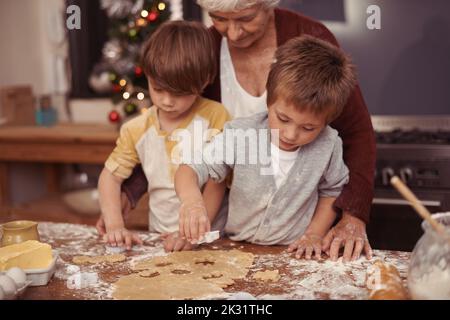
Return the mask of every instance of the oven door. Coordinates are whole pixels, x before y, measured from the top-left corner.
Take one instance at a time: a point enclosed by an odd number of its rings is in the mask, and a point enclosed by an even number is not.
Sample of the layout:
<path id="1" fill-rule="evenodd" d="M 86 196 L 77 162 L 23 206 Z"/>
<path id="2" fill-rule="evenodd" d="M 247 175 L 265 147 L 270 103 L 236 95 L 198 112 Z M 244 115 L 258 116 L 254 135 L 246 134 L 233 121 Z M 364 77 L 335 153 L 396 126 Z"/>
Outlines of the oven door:
<path id="1" fill-rule="evenodd" d="M 374 249 L 408 251 L 412 251 L 415 245 L 422 235 L 423 231 L 421 227 L 422 219 L 414 210 L 395 190 L 376 190 L 371 210 L 370 221 L 367 227 L 367 233 L 371 244 Z M 434 190 L 420 191 L 412 190 L 431 213 L 445 212 L 450 210 L 450 191 Z"/>

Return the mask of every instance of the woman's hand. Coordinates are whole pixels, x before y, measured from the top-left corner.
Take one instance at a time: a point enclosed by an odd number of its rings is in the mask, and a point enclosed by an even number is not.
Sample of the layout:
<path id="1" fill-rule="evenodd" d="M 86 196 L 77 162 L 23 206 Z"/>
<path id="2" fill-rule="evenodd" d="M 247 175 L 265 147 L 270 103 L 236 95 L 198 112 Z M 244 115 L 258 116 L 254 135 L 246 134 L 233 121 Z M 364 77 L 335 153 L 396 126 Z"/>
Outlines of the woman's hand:
<path id="1" fill-rule="evenodd" d="M 332 261 L 336 261 L 338 259 L 340 247 L 344 247 L 343 261 L 345 262 L 357 260 L 360 256 L 363 249 L 366 255 L 367 259 L 371 259 L 372 255 L 372 250 L 367 237 L 365 223 L 361 220 L 347 213 L 344 213 L 341 219 L 336 226 L 330 229 L 330 230 L 324 238 L 322 248 L 330 257 Z"/>
<path id="2" fill-rule="evenodd" d="M 163 239 L 163 244 L 165 252 L 182 251 L 191 250 L 196 246 L 194 245 L 193 245 L 185 239 L 181 237 L 180 236 L 178 232 L 174 232 L 172 233 L 164 234 L 160 237 Z"/>

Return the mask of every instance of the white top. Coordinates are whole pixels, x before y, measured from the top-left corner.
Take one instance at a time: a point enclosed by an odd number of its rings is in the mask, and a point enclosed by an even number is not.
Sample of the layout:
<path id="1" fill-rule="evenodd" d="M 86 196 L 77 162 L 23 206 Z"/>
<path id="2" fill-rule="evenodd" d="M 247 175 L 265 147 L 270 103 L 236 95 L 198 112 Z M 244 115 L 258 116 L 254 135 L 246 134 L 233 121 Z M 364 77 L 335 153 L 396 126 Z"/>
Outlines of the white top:
<path id="1" fill-rule="evenodd" d="M 262 112 L 267 111 L 266 96 L 267 98 L 267 90 L 259 97 L 252 96 L 242 88 L 237 79 L 228 46 L 227 42 L 227 38 L 223 37 L 221 45 L 220 60 L 221 99 L 222 104 L 225 106 L 233 118 L 241 117 L 245 117 Z"/>
<path id="2" fill-rule="evenodd" d="M 299 154 L 300 148 L 294 151 L 286 151 L 282 150 L 272 143 L 271 144 L 271 161 L 274 177 L 275 182 L 277 190 L 285 180 L 290 170 L 294 164 Z"/>

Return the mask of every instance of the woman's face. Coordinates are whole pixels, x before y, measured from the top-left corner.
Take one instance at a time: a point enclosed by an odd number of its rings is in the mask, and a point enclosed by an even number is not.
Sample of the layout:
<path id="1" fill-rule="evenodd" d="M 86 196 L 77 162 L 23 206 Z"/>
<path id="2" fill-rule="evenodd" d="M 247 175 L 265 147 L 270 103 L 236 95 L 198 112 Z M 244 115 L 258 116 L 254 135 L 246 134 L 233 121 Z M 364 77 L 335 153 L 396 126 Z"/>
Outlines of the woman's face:
<path id="1" fill-rule="evenodd" d="M 256 42 L 261 39 L 267 30 L 269 22 L 273 14 L 273 9 L 265 7 L 261 5 L 256 5 L 249 8 L 237 11 L 226 12 L 216 11 L 208 12 L 211 18 L 214 26 L 221 35 L 227 38 L 230 46 L 237 48 L 249 48 Z"/>

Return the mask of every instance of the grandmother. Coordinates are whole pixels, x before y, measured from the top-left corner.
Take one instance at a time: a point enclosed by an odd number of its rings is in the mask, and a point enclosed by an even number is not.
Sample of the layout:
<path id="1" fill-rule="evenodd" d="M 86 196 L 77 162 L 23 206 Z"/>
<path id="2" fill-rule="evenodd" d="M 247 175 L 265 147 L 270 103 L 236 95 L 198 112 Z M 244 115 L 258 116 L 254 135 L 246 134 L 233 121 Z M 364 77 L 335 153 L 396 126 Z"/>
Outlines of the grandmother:
<path id="1" fill-rule="evenodd" d="M 306 34 L 322 39 L 335 45 L 339 45 L 332 33 L 321 23 L 303 15 L 277 7 L 280 0 L 197 0 L 198 4 L 210 14 L 213 25 L 210 29 L 215 41 L 216 58 L 219 64 L 219 72 L 213 83 L 205 89 L 204 96 L 224 104 L 233 117 L 247 116 L 266 110 L 266 82 L 276 48 L 292 38 Z M 372 250 L 368 241 L 366 231 L 373 195 L 373 184 L 375 165 L 375 140 L 370 117 L 359 87 L 356 86 L 346 105 L 342 114 L 330 125 L 338 131 L 343 141 L 344 160 L 350 171 L 350 180 L 333 206 L 340 214 L 340 220 L 323 239 L 323 248 L 332 260 L 337 260 L 341 248 L 343 248 L 343 261 L 358 260 L 363 250 L 369 260 L 372 255 Z M 147 191 L 147 182 L 141 168 L 137 167 L 132 175 L 123 185 L 123 190 L 130 201 L 123 201 L 126 214 L 130 205 L 134 208 L 139 198 Z M 103 232 L 103 222 L 100 217 L 97 226 L 99 233 Z"/>

